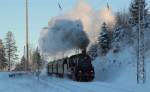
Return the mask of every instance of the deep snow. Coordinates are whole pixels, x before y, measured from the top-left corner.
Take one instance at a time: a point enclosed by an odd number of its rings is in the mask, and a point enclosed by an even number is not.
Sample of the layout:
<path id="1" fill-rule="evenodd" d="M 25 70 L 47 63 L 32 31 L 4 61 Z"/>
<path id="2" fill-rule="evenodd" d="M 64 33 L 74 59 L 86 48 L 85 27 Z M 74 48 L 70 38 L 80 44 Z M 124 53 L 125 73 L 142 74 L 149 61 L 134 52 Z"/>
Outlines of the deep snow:
<path id="1" fill-rule="evenodd" d="M 126 92 L 125 89 L 118 89 L 118 87 L 112 86 L 108 84 L 98 82 L 94 81 L 96 82 L 83 83 L 85 82 L 79 83 L 81 82 L 76 82 L 65 79 L 60 79 L 53 77 L 41 76 L 39 81 L 36 77 L 32 76 L 25 76 L 14 78 L 10 78 L 8 77 L 8 73 L 1 73 L 0 76 L 0 92 L 99 92 L 101 90 L 107 92 Z"/>
<path id="2" fill-rule="evenodd" d="M 1 73 L 0 76 L 0 92 L 149 92 L 150 88 L 149 88 L 148 84 L 140 85 L 138 85 L 132 81 L 124 82 L 127 80 L 124 80 L 121 84 L 118 82 L 104 82 L 96 81 L 85 83 L 87 82 L 77 82 L 66 79 L 61 79 L 53 77 L 44 76 L 40 76 L 40 80 L 39 80 L 34 76 L 25 76 L 13 78 L 9 78 L 8 75 L 10 73 Z M 124 74 L 123 75 L 125 78 Z"/>
<path id="3" fill-rule="evenodd" d="M 149 92 L 150 90 L 150 66 L 150 59 L 149 54 L 150 56 L 150 51 L 146 51 L 145 55 L 146 71 L 146 83 L 144 84 L 137 84 L 137 76 L 136 78 L 137 70 L 136 64 L 137 59 L 136 55 L 135 48 L 131 47 L 125 47 L 125 49 L 123 49 L 119 52 L 118 53 L 114 53 L 111 51 L 104 57 L 105 56 L 101 56 L 96 59 L 93 63 L 94 66 L 96 71 L 96 76 L 95 81 L 103 82 L 110 85 L 111 83 L 114 87 L 114 85 L 119 89 L 121 88 L 129 90 L 124 92 Z"/>

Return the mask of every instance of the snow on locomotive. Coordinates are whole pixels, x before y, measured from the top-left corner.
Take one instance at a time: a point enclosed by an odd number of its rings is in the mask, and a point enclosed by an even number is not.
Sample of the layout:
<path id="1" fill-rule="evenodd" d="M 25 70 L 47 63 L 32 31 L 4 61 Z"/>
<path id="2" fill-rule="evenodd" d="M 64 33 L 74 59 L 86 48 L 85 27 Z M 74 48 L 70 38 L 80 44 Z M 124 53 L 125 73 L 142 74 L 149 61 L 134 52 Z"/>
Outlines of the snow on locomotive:
<path id="1" fill-rule="evenodd" d="M 86 50 L 82 50 L 82 53 L 81 54 L 77 54 L 72 56 L 68 58 L 65 58 L 53 61 L 54 62 L 49 62 L 47 66 L 47 71 L 48 75 L 52 75 L 55 74 L 56 76 L 63 77 L 66 75 L 70 78 L 77 81 L 92 81 L 94 78 L 95 72 L 94 74 L 94 69 L 92 65 L 90 56 L 86 54 Z"/>

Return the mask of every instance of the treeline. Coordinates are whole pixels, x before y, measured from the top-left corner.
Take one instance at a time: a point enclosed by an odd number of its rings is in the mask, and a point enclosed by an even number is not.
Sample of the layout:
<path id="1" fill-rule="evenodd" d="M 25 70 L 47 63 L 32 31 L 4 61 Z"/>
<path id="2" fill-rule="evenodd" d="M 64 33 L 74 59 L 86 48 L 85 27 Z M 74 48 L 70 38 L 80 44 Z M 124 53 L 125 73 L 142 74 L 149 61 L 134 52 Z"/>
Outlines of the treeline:
<path id="1" fill-rule="evenodd" d="M 44 67 L 45 63 L 43 59 L 43 57 L 40 53 L 37 46 L 37 48 L 30 47 L 32 46 L 30 44 L 29 51 L 30 51 L 29 54 L 29 60 L 28 65 L 29 63 L 28 69 L 26 65 L 27 64 L 26 57 L 25 46 L 24 49 L 24 55 L 20 58 L 19 59 L 17 47 L 15 39 L 13 32 L 10 31 L 6 33 L 6 36 L 4 40 L 0 39 L 0 71 L 27 71 L 25 70 L 32 71 L 36 71 L 42 69 Z"/>
<path id="2" fill-rule="evenodd" d="M 25 70 L 30 71 L 39 71 L 44 68 L 44 66 L 46 62 L 44 60 L 44 56 L 40 54 L 38 47 L 36 49 L 31 47 L 30 45 L 29 52 L 30 50 L 29 57 L 28 67 L 25 65 L 27 64 L 25 56 L 26 56 L 24 52 L 24 54 L 21 59 L 19 63 L 16 64 L 15 72 L 16 71 L 27 71 Z"/>
<path id="3" fill-rule="evenodd" d="M 2 71 L 6 70 L 4 71 L 9 71 L 13 69 L 15 67 L 15 63 L 18 59 L 17 49 L 16 42 L 14 38 L 14 34 L 10 31 L 6 33 L 6 38 L 4 40 L 0 39 L 0 70 Z"/>

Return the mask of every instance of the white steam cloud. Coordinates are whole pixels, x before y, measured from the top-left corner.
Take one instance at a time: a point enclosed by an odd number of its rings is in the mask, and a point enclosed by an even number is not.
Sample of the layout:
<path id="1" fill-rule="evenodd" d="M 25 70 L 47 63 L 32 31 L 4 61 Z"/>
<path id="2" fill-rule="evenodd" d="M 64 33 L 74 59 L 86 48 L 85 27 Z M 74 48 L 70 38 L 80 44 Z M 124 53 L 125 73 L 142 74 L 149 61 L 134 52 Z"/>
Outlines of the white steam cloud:
<path id="1" fill-rule="evenodd" d="M 83 0 L 79 0 L 79 1 L 74 8 L 64 14 L 60 16 L 55 17 L 50 20 L 48 24 L 48 27 L 43 28 L 40 35 L 39 44 L 42 51 L 42 52 L 51 54 L 68 50 L 75 48 L 80 48 L 87 47 L 87 45 L 89 44 L 89 40 L 91 44 L 92 43 L 96 41 L 101 29 L 101 25 L 104 21 L 105 22 L 110 25 L 116 24 L 115 23 L 115 17 L 114 17 L 111 9 L 104 8 L 104 9 L 96 11 L 92 9 L 92 7 Z"/>

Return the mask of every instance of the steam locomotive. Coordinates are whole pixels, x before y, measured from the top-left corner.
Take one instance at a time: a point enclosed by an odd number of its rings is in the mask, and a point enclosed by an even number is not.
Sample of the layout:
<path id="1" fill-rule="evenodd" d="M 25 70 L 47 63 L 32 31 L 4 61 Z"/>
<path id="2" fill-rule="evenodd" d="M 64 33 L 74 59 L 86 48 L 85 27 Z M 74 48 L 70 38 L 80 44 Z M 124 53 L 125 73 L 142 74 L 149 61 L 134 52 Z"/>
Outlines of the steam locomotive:
<path id="1" fill-rule="evenodd" d="M 91 63 L 91 59 L 89 55 L 87 55 L 85 50 L 83 50 L 81 54 L 77 54 L 70 57 L 65 58 L 53 61 L 54 62 L 49 62 L 47 66 L 47 71 L 48 75 L 54 75 L 54 74 L 59 77 L 62 77 L 67 76 L 72 79 L 76 81 L 92 81 L 94 79 L 94 75 L 95 75 L 94 69 Z"/>

